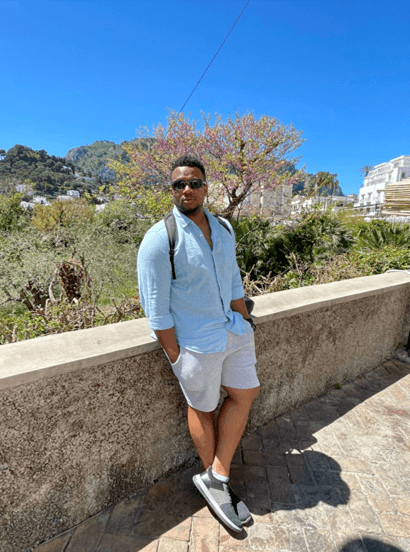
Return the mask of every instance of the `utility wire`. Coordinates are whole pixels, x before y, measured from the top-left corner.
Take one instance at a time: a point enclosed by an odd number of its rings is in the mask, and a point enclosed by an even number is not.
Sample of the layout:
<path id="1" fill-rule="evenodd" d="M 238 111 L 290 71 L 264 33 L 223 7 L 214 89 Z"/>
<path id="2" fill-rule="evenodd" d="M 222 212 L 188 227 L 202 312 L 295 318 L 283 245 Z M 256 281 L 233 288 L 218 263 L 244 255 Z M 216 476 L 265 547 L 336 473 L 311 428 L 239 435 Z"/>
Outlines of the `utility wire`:
<path id="1" fill-rule="evenodd" d="M 244 7 L 231 28 L 223 41 L 215 54 L 198 81 L 180 110 L 179 113 L 181 113 L 190 99 L 203 78 L 215 59 L 234 28 L 244 12 L 250 1 L 251 0 L 247 0 L 247 1 Z"/>

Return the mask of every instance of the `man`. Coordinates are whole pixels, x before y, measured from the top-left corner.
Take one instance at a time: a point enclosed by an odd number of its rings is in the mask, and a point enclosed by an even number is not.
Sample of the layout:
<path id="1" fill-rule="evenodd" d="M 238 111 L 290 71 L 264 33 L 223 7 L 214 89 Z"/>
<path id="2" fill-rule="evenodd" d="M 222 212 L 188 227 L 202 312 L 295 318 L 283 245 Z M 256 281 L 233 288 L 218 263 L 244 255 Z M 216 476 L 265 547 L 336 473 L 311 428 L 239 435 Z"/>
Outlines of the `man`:
<path id="1" fill-rule="evenodd" d="M 195 484 L 220 520 L 235 531 L 242 531 L 243 523 L 251 519 L 248 509 L 228 486 L 231 461 L 245 429 L 250 408 L 259 391 L 259 381 L 255 371 L 254 326 L 246 309 L 242 284 L 235 254 L 235 241 L 233 229 L 226 220 L 230 233 L 202 206 L 208 190 L 204 167 L 198 159 L 185 154 L 172 164 L 170 192 L 173 200 L 178 236 L 174 256 L 176 279 L 172 278 L 169 241 L 164 221 L 155 224 L 146 234 L 139 248 L 137 266 L 141 301 L 150 325 L 167 356 L 188 403 L 188 425 L 190 434 L 206 471 L 193 477 Z M 228 394 L 219 414 L 216 434 L 213 413 L 219 401 L 221 384 Z"/>

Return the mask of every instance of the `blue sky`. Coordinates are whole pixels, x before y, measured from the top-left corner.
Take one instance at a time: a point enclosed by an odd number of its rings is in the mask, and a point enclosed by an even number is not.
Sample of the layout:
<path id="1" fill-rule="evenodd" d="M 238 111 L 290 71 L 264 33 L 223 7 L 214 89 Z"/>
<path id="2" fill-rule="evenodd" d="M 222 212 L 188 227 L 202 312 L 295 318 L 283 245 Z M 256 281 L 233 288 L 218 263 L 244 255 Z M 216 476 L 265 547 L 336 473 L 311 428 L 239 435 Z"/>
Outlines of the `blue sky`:
<path id="1" fill-rule="evenodd" d="M 167 108 L 179 110 L 245 4 L 247 0 L 118 0 L 28 1 L 0 0 L 0 148 L 8 149 L 18 143 L 62 157 L 71 148 L 103 139 L 119 142 L 135 138 L 137 128 L 166 122 Z M 229 115 L 250 110 L 257 116 L 267 114 L 302 131 L 306 142 L 297 151 L 308 172 L 327 171 L 337 174 L 344 193 L 357 193 L 362 180 L 358 170 L 365 164 L 377 164 L 402 155 L 410 155 L 410 0 L 373 1 L 303 0 L 252 0 L 184 111 L 199 119 L 200 111 Z"/>

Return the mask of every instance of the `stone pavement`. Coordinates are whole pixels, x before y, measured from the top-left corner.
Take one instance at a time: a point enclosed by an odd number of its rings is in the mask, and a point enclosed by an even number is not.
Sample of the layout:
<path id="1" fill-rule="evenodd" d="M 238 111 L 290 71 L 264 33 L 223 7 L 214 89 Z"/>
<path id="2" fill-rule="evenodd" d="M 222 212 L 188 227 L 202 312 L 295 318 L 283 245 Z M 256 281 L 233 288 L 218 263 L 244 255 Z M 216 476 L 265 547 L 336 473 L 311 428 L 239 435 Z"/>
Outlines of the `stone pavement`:
<path id="1" fill-rule="evenodd" d="M 234 533 L 218 523 L 193 485 L 191 477 L 200 468 L 197 464 L 174 475 L 101 512 L 80 525 L 36 548 L 35 552 L 247 552 L 253 551 L 282 552 L 410 552 L 410 366 L 395 360 L 386 362 L 375 370 L 285 415 L 279 417 L 242 440 L 234 459 L 231 475 L 234 489 L 245 499 L 254 519 L 241 533 Z"/>

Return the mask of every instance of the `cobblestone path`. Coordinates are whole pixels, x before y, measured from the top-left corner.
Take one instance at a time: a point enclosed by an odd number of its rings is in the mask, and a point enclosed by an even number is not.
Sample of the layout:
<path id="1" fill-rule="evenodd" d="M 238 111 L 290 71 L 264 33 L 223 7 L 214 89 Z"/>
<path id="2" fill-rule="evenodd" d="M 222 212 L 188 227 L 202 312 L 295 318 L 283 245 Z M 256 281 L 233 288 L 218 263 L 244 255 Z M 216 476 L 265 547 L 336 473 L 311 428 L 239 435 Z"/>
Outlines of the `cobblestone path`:
<path id="1" fill-rule="evenodd" d="M 253 521 L 239 534 L 228 531 L 214 517 L 192 484 L 192 475 L 198 471 L 199 464 L 171 477 L 130 498 L 108 508 L 75 528 L 37 547 L 34 552 L 251 552 L 410 552 L 410 367 L 397 361 L 387 361 L 375 370 L 345 385 L 339 390 L 335 389 L 300 408 L 277 418 L 242 440 L 235 457 L 231 474 L 233 487 L 245 500 L 253 516 Z"/>

